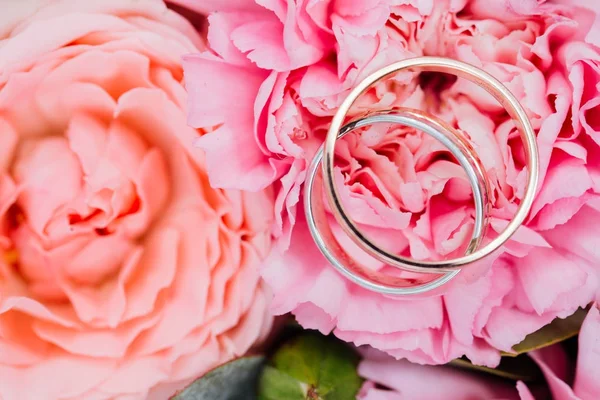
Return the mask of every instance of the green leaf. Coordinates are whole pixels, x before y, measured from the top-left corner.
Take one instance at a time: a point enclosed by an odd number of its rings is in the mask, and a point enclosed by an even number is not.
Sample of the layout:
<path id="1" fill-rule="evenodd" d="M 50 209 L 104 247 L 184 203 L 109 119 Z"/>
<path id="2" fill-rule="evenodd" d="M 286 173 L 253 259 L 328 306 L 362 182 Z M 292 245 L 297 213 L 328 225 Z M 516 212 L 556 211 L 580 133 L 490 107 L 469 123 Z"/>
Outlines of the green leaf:
<path id="1" fill-rule="evenodd" d="M 306 389 L 299 381 L 285 373 L 278 370 L 268 365 L 263 371 L 259 385 L 259 393 L 258 400 L 279 400 L 283 399 L 290 400 L 302 400 L 306 399 Z"/>
<path id="2" fill-rule="evenodd" d="M 472 364 L 468 359 L 464 358 L 456 359 L 450 362 L 449 365 L 463 369 L 471 370 L 516 381 L 522 380 L 520 381 L 530 382 L 539 380 L 543 378 L 543 374 L 535 362 L 526 354 L 523 354 L 517 357 L 502 357 L 499 365 L 495 368 L 491 368 Z"/>
<path id="3" fill-rule="evenodd" d="M 332 337 L 326 337 L 313 333 L 304 333 L 283 345 L 275 354 L 271 360 L 272 368 L 266 369 L 261 380 L 259 400 L 297 399 L 297 387 L 302 388 L 301 399 L 320 400 L 343 400 L 355 398 L 362 383 L 361 379 L 357 373 L 357 366 L 360 358 L 354 349 Z M 274 388 L 276 376 L 284 382 L 280 386 L 285 385 L 289 392 L 281 392 L 282 387 Z M 292 385 L 290 379 L 296 382 L 296 385 Z M 274 393 L 278 393 L 278 397 L 272 397 Z M 271 370 L 278 370 L 278 375 Z"/>
<path id="4" fill-rule="evenodd" d="M 264 364 L 264 357 L 260 356 L 253 356 L 251 357 L 243 357 L 225 364 L 209 372 L 195 381 L 178 394 L 171 398 L 171 400 L 256 400 L 256 390 L 259 376 Z"/>
<path id="5" fill-rule="evenodd" d="M 520 343 L 513 347 L 513 352 L 502 353 L 503 356 L 515 357 L 521 354 L 552 345 L 568 339 L 578 334 L 582 324 L 586 316 L 588 311 L 580 308 L 572 315 L 564 319 L 556 318 L 549 324 L 534 332 L 529 335 Z"/>

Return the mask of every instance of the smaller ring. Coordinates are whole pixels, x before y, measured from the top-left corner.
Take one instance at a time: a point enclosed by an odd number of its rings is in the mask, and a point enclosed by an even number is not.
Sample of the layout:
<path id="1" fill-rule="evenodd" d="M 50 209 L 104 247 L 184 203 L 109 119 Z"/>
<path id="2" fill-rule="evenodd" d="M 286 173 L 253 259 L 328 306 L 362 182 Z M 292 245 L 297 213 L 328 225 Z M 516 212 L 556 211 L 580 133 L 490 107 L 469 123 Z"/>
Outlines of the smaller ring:
<path id="1" fill-rule="evenodd" d="M 399 278 L 372 271 L 359 264 L 348 255 L 335 238 L 327 220 L 327 216 L 322 199 L 323 181 L 320 166 L 323 156 L 323 147 L 322 145 L 308 168 L 304 191 L 305 214 L 311 236 L 326 259 L 343 275 L 360 286 L 372 291 L 389 295 L 412 295 L 431 291 L 447 283 L 458 274 L 459 270 L 445 271 L 441 276 L 439 270 L 426 273 L 440 275 L 432 280 Z M 474 194 L 475 210 L 475 223 L 471 241 L 465 252 L 468 253 L 476 250 L 484 236 L 487 223 L 486 213 L 489 185 L 480 162 L 473 150 L 462 141 L 458 133 L 453 128 L 444 129 L 444 125 L 434 118 L 415 110 L 395 109 L 375 112 L 346 124 L 339 133 L 338 139 L 355 129 L 380 122 L 405 125 L 423 131 L 441 142 L 454 156 L 465 170 Z"/>

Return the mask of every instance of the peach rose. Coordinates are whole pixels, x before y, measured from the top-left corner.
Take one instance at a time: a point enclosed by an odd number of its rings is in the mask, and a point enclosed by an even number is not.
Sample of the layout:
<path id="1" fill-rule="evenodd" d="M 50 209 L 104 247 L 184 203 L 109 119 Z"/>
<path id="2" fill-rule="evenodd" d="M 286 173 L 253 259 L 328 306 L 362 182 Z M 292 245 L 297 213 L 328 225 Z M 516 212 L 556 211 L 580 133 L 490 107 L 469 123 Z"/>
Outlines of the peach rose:
<path id="1" fill-rule="evenodd" d="M 210 188 L 201 154 L 188 152 L 198 132 L 186 125 L 181 56 L 201 49 L 204 45 L 189 23 L 159 1 L 72 1 L 46 3 L 26 1 L 3 6 L 0 26 L 0 245 L 0 399 L 109 399 L 166 398 L 191 379 L 247 350 L 270 329 L 266 292 L 259 283 L 257 264 L 269 251 L 273 201 L 270 191 L 251 193 Z"/>

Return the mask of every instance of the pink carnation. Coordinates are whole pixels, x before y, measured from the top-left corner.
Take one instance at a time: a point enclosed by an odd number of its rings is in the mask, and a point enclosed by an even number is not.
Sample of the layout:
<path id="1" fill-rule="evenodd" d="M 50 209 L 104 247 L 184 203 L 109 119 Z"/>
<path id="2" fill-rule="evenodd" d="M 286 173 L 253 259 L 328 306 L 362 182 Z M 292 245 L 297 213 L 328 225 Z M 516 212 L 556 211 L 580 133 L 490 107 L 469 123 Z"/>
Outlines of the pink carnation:
<path id="1" fill-rule="evenodd" d="M 190 144 L 200 133 L 187 125 L 184 110 L 187 96 L 183 87 L 182 55 L 204 48 L 203 41 L 185 19 L 167 8 L 162 1 L 94 1 L 67 0 L 50 2 L 21 1 L 3 5 L 0 17 L 0 399 L 164 399 L 202 373 L 244 353 L 271 328 L 266 292 L 259 282 L 258 263 L 269 251 L 273 201 L 270 191 L 251 193 L 210 188 L 202 155 L 189 153 Z"/>
<path id="2" fill-rule="evenodd" d="M 593 2 L 498 1 L 488 8 L 489 1 L 340 1 L 279 2 L 263 0 L 258 7 L 249 7 L 250 2 L 221 2 L 223 10 L 209 14 L 208 51 L 185 57 L 184 68 L 190 97 L 189 122 L 210 132 L 197 141 L 206 152 L 210 182 L 216 187 L 259 190 L 273 184 L 276 191 L 274 232 L 280 247 L 265 264 L 262 275 L 274 291 L 272 306 L 276 314 L 292 312 L 304 327 L 331 333 L 358 345 L 368 344 L 397 357 L 420 363 L 443 363 L 465 354 L 476 364 L 496 365 L 500 350 L 510 351 L 512 346 L 556 317 L 565 317 L 597 298 L 600 255 L 597 244 L 600 237 L 600 130 L 596 115 L 600 110 L 599 7 Z M 365 291 L 339 276 L 315 248 L 309 235 L 300 202 L 306 167 L 322 142 L 330 119 L 349 89 L 373 69 L 419 54 L 447 56 L 481 67 L 505 83 L 522 102 L 537 132 L 541 159 L 541 186 L 529 220 L 477 275 L 465 273 L 448 286 L 444 294 L 413 299 L 395 299 Z M 361 138 L 351 137 L 339 143 L 338 181 L 351 213 L 371 236 L 390 249 L 419 258 L 454 255 L 473 224 L 472 197 L 463 172 L 436 141 L 412 131 L 396 130 L 386 135 L 374 128 Z M 512 217 L 523 191 L 526 176 L 522 144 L 510 119 L 486 92 L 471 84 L 426 74 L 411 77 L 403 74 L 372 89 L 361 101 L 362 109 L 402 105 L 434 112 L 467 134 L 480 154 L 492 184 L 492 231 L 500 231 Z M 344 244 L 362 261 L 379 269 L 371 260 L 345 240 Z"/>
<path id="3" fill-rule="evenodd" d="M 367 380 L 358 396 L 358 400 L 397 400 L 409 398 L 414 400 L 440 398 L 451 400 L 482 399 L 508 399 L 535 400 L 535 398 L 551 398 L 557 400 L 583 400 L 600 398 L 600 384 L 597 379 L 597 366 L 600 361 L 600 314 L 597 307 L 593 307 L 583 323 L 579 337 L 578 354 L 576 365 L 570 362 L 562 345 L 558 344 L 534 351 L 530 355 L 539 366 L 546 380 L 546 386 L 534 385 L 531 390 L 525 383 L 520 381 L 513 387 L 505 380 L 499 380 L 445 366 L 423 366 L 410 363 L 404 360 L 397 361 L 372 352 L 366 351 L 367 358 L 359 365 L 359 374 Z M 532 391 L 538 396 L 533 397 Z"/>

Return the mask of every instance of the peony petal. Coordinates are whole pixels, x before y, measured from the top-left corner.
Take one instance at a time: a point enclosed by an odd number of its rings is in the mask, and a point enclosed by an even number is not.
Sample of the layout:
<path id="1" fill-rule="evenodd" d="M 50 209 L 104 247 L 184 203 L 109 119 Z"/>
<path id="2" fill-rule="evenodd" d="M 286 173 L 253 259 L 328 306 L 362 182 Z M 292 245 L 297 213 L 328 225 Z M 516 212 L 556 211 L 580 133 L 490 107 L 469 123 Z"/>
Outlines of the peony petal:
<path id="1" fill-rule="evenodd" d="M 556 201 L 540 210 L 536 217 L 535 223 L 538 230 L 547 231 L 555 228 L 559 225 L 565 224 L 584 207 L 589 200 L 589 196 L 584 195 L 580 197 L 573 197 L 563 198 Z"/>
<path id="2" fill-rule="evenodd" d="M 549 248 L 551 246 L 541 234 L 530 228 L 524 225 L 522 225 L 516 230 L 511 239 L 517 242 L 538 247 L 544 247 Z M 508 221 L 496 218 L 491 218 L 490 223 L 491 227 L 498 233 L 502 232 L 506 227 L 508 225 Z"/>
<path id="3" fill-rule="evenodd" d="M 188 55 L 184 57 L 183 62 L 186 84 L 189 95 L 189 103 L 188 122 L 195 127 L 210 127 L 225 123 L 240 124 L 252 124 L 252 106 L 259 87 L 267 76 L 267 74 L 256 69 L 236 66 L 228 64 L 223 60 L 209 54 Z M 229 107 L 229 93 L 237 93 L 242 97 L 238 103 L 240 109 Z M 209 95 L 213 101 L 209 103 L 203 100 Z"/>
<path id="4" fill-rule="evenodd" d="M 553 315 L 544 315 L 540 316 L 511 308 L 496 307 L 492 311 L 486 325 L 486 335 L 490 344 L 500 350 L 510 352 L 514 345 L 521 342 L 527 335 L 539 329 L 553 320 Z"/>
<path id="5" fill-rule="evenodd" d="M 579 336 L 579 346 L 576 373 L 574 385 L 574 392 L 578 398 L 585 399 L 592 399 L 600 397 L 600 383 L 597 378 L 597 374 L 594 370 L 598 363 L 600 356 L 600 313 L 597 306 L 592 306 L 581 328 Z"/>
<path id="6" fill-rule="evenodd" d="M 255 191 L 265 188 L 275 178 L 275 174 L 257 144 L 252 134 L 240 135 L 239 132 L 253 132 L 253 103 L 260 84 L 265 78 L 262 74 L 232 66 L 228 66 L 222 62 L 202 56 L 187 56 L 184 60 L 187 86 L 190 94 L 189 124 L 198 127 L 209 127 L 222 124 L 216 131 L 206 134 L 198 140 L 198 145 L 206 151 L 209 175 L 212 185 L 216 187 L 233 188 Z M 239 108 L 231 108 L 228 93 L 239 92 L 240 88 L 244 88 L 240 95 L 246 98 L 238 98 Z M 208 94 L 213 99 L 209 105 L 204 99 Z M 226 158 L 230 160 L 225 169 L 221 161 Z M 228 157 L 233 152 L 244 157 Z M 244 149 L 241 153 L 235 150 L 239 148 Z M 216 75 L 219 79 L 214 79 Z"/>
<path id="7" fill-rule="evenodd" d="M 322 270 L 329 267 L 326 261 L 320 253 L 317 247 L 312 243 L 312 239 L 304 218 L 300 218 L 297 222 L 292 234 L 289 250 L 284 251 L 277 249 L 272 251 L 262 265 L 261 276 L 273 290 L 274 296 L 271 302 L 271 309 L 275 315 L 284 314 L 293 310 L 300 303 L 302 298 L 310 289 L 314 280 Z M 297 211 L 304 213 L 303 209 Z M 286 273 L 281 273 L 282 269 Z"/>
<path id="8" fill-rule="evenodd" d="M 495 141 L 493 123 L 491 119 L 477 111 L 473 106 L 467 103 L 462 103 L 454 108 L 458 122 L 458 128 L 467 133 L 473 144 L 474 148 L 481 160 L 486 171 L 494 169 L 499 176 L 502 176 L 504 169 L 504 164 Z"/>
<path id="9" fill-rule="evenodd" d="M 381 28 L 385 25 L 390 15 L 390 8 L 385 2 L 378 1 L 364 2 L 357 3 L 355 2 L 339 1 L 335 3 L 338 14 L 332 15 L 332 22 L 336 29 L 351 35 L 359 37 L 362 36 L 375 36 Z"/>
<path id="10" fill-rule="evenodd" d="M 361 391 L 357 397 L 357 399 L 362 400 L 401 400 L 403 399 L 402 395 L 391 391 L 378 389 L 374 388 L 375 385 L 370 382 L 366 382 Z M 372 387 L 365 388 L 365 386 L 370 383 Z"/>
<path id="11" fill-rule="evenodd" d="M 231 39 L 234 45 L 243 53 L 247 53 L 247 57 L 259 67 L 263 69 L 278 71 L 283 71 L 291 69 L 291 62 L 281 40 L 283 33 L 283 27 L 278 19 L 273 15 L 267 15 L 266 17 L 255 19 L 242 25 L 233 31 L 231 35 Z"/>
<path id="12" fill-rule="evenodd" d="M 541 315 L 551 306 L 560 294 L 573 292 L 582 287 L 585 283 L 587 279 L 587 273 L 569 260 L 556 251 L 551 249 L 539 249 L 535 248 L 527 256 L 519 261 L 518 275 L 524 290 L 534 310 Z M 552 292 L 547 290 L 552 287 Z"/>
<path id="13" fill-rule="evenodd" d="M 346 282 L 338 274 L 333 268 L 326 268 L 319 274 L 310 290 L 306 294 L 306 302 L 294 313 L 300 315 L 299 320 L 310 322 L 307 311 L 312 310 L 316 308 L 320 310 L 332 320 L 342 312 L 346 305 L 345 303 L 349 293 Z M 320 313 L 318 312 L 314 315 L 318 317 Z M 315 324 L 317 327 L 321 324 Z"/>
<path id="14" fill-rule="evenodd" d="M 336 325 L 337 320 L 327 313 L 322 308 L 312 303 L 306 302 L 298 305 L 294 310 L 294 316 L 297 322 L 305 329 L 313 329 L 318 331 L 324 335 L 328 335 L 332 332 Z M 340 282 L 344 281 L 338 277 L 336 280 Z"/>
<path id="15" fill-rule="evenodd" d="M 534 202 L 532 209 L 534 215 L 545 206 L 563 198 L 578 197 L 582 196 L 585 192 L 591 188 L 593 184 L 586 169 L 584 164 L 579 160 L 573 158 L 562 161 L 558 160 L 551 162 L 551 164 L 543 186 Z"/>
<path id="16" fill-rule="evenodd" d="M 548 115 L 543 121 L 537 135 L 537 141 L 539 149 L 540 165 L 540 182 L 546 182 L 546 178 L 556 142 L 558 136 L 566 119 L 570 104 L 570 100 L 572 96 L 572 91 L 568 82 L 562 74 L 552 73 L 548 78 L 547 88 L 546 92 L 549 97 L 554 99 L 552 106 L 556 109 L 555 113 Z"/>
<path id="17" fill-rule="evenodd" d="M 457 285 L 450 291 L 445 294 L 443 298 L 445 307 L 447 311 L 448 319 L 454 337 L 460 342 L 468 346 L 473 343 L 475 328 L 475 321 L 480 311 L 481 306 L 491 290 L 492 283 L 490 273 L 488 275 L 477 281 L 467 285 L 463 284 Z"/>
<path id="18" fill-rule="evenodd" d="M 294 160 L 287 173 L 280 178 L 281 188 L 277 196 L 274 207 L 275 216 L 274 235 L 279 238 L 278 245 L 282 251 L 287 250 L 291 239 L 292 229 L 296 223 L 297 213 L 297 205 L 300 201 L 301 186 L 304 181 L 306 174 L 305 167 L 306 169 L 305 160 Z"/>
<path id="19" fill-rule="evenodd" d="M 300 82 L 299 89 L 299 93 L 303 106 L 307 108 L 310 112 L 317 116 L 324 115 L 329 115 L 329 113 L 324 111 L 322 103 L 326 103 L 328 98 L 333 97 L 337 97 L 341 95 L 344 89 L 343 85 L 340 81 L 335 70 L 330 65 L 323 63 L 318 63 L 308 67 Z M 329 108 L 335 108 L 332 103 Z"/>
<path id="20" fill-rule="evenodd" d="M 338 329 L 344 331 L 361 331 L 368 327 L 368 331 L 373 333 L 382 334 L 429 328 L 437 328 L 441 326 L 444 319 L 441 298 L 426 298 L 413 301 L 408 308 L 403 306 L 404 301 L 390 298 L 381 298 L 364 289 L 357 290 L 345 302 L 345 306 L 338 318 Z M 393 319 L 384 317 L 391 314 L 396 315 Z"/>
<path id="21" fill-rule="evenodd" d="M 467 216 L 466 208 L 462 207 L 456 208 L 452 211 L 446 212 L 440 212 L 440 206 L 435 207 L 432 200 L 430 207 L 434 216 L 431 219 L 432 239 L 437 253 L 444 256 L 454 249 L 447 249 L 448 242 L 456 231 L 460 228 Z"/>
<path id="22" fill-rule="evenodd" d="M 366 358 L 359 366 L 358 372 L 362 377 L 372 380 L 378 384 L 391 388 L 402 394 L 403 398 L 420 399 L 442 398 L 446 399 L 489 398 L 516 398 L 516 393 L 510 385 L 497 381 L 456 369 L 445 367 L 435 367 L 412 364 L 404 360 L 372 361 Z M 432 385 L 430 380 L 435 377 L 436 384 Z"/>
<path id="23" fill-rule="evenodd" d="M 237 12 L 235 13 L 214 13 L 208 16 L 209 27 L 208 34 L 208 40 L 212 49 L 224 60 L 232 64 L 248 67 L 252 64 L 243 53 L 232 43 L 231 36 L 232 32 L 246 21 L 255 17 L 254 13 Z"/>
<path id="24" fill-rule="evenodd" d="M 566 153 L 573 157 L 578 158 L 587 163 L 587 149 L 583 146 L 577 143 L 573 142 L 562 141 L 555 143 L 554 147 L 560 149 Z"/>
<path id="25" fill-rule="evenodd" d="M 483 286 L 487 280 L 491 280 L 491 287 L 484 301 L 481 302 L 481 306 L 478 311 L 473 324 L 473 334 L 478 337 L 482 336 L 488 322 L 490 316 L 495 308 L 501 306 L 506 296 L 510 293 L 514 286 L 516 278 L 513 273 L 506 264 L 506 259 L 500 258 L 494 263 L 493 269 L 490 270 L 490 275 L 482 277 L 482 282 L 477 285 Z"/>
<path id="26" fill-rule="evenodd" d="M 341 200 L 352 218 L 356 223 L 383 228 L 389 228 L 398 230 L 407 228 L 410 221 L 410 214 L 399 210 L 396 204 L 386 204 L 365 189 L 365 194 L 357 194 L 359 185 L 358 183 L 350 187 L 344 183 L 344 178 L 340 170 L 336 168 L 335 173 L 336 183 L 339 188 Z M 390 198 L 394 197 L 390 194 Z"/>
<path id="27" fill-rule="evenodd" d="M 589 207 L 583 207 L 580 211 L 571 218 L 566 224 L 558 226 L 545 234 L 546 239 L 556 248 L 563 249 L 577 255 L 590 261 L 596 266 L 600 257 L 600 250 L 597 244 L 597 236 L 600 232 L 600 212 Z"/>
<path id="28" fill-rule="evenodd" d="M 531 356 L 536 362 L 542 371 L 550 389 L 553 398 L 559 400 L 579 400 L 567 383 L 564 382 L 565 377 L 560 370 L 565 370 L 568 368 L 566 355 L 563 349 L 558 346 L 551 346 L 532 352 Z"/>

